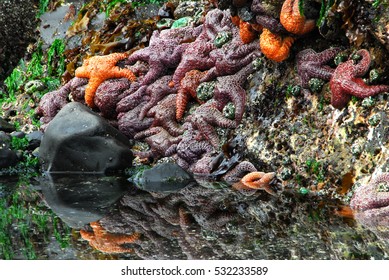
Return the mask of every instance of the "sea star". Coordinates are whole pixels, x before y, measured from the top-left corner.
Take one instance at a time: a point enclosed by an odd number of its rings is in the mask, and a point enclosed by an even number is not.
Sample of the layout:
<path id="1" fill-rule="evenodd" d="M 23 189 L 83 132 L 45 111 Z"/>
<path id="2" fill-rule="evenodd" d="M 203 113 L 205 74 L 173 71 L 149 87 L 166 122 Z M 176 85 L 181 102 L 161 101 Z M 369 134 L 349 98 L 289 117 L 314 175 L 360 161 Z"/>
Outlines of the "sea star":
<path id="1" fill-rule="evenodd" d="M 213 9 L 207 13 L 203 26 L 203 32 L 201 35 L 201 40 L 207 39 L 213 41 L 216 37 L 216 36 L 222 32 L 228 31 L 232 32 L 234 37 L 238 34 L 238 30 L 233 24 L 231 20 L 231 14 L 229 10 L 223 11 L 219 9 Z"/>
<path id="2" fill-rule="evenodd" d="M 256 15 L 255 19 L 256 23 L 269 30 L 273 33 L 287 33 L 287 32 L 281 23 L 267 11 L 263 5 L 262 0 L 254 0 L 252 3 L 251 7 L 251 11 Z"/>
<path id="3" fill-rule="evenodd" d="M 185 74 L 184 78 L 181 80 L 177 94 L 176 101 L 176 119 L 181 120 L 183 116 L 188 102 L 190 97 L 194 98 L 199 102 L 197 98 L 197 94 L 196 90 L 199 85 L 201 80 L 206 74 L 206 72 L 202 72 L 198 70 L 191 70 Z"/>
<path id="4" fill-rule="evenodd" d="M 262 33 L 260 36 L 260 49 L 265 56 L 273 61 L 280 62 L 288 58 L 289 52 L 291 46 L 295 40 L 295 38 L 287 36 L 286 38 L 281 35 L 275 34 L 268 29 L 264 28 Z"/>
<path id="5" fill-rule="evenodd" d="M 272 172 L 267 173 L 255 171 L 247 174 L 240 180 L 238 184 L 234 184 L 234 188 L 238 189 L 247 190 L 257 190 L 261 189 L 265 190 L 268 194 L 275 195 L 274 191 L 270 188 L 269 184 L 273 179 L 276 173 Z"/>
<path id="6" fill-rule="evenodd" d="M 215 151 L 213 146 L 206 140 L 204 140 L 199 131 L 195 130 L 190 122 L 186 122 L 182 127 L 186 130 L 182 136 L 182 140 L 177 144 L 171 146 L 166 152 L 166 156 L 172 156 L 173 154 L 177 164 L 185 170 L 189 170 L 191 165 L 198 161 L 202 156 L 207 154 L 211 154 Z"/>
<path id="7" fill-rule="evenodd" d="M 150 100 L 150 96 L 146 94 L 147 86 L 145 85 L 138 88 L 139 89 L 132 88 L 128 90 L 127 89 L 126 96 L 119 101 L 116 106 L 116 112 L 119 113 L 126 112 L 131 110 L 138 106 L 140 103 L 147 102 Z"/>
<path id="8" fill-rule="evenodd" d="M 167 70 L 177 67 L 185 50 L 189 45 L 189 43 L 181 43 L 184 39 L 180 36 L 173 37 L 171 33 L 177 34 L 176 30 L 170 31 L 160 32 L 156 29 L 153 33 L 150 39 L 149 46 L 135 52 L 127 58 L 126 64 L 133 64 L 139 60 L 149 63 L 149 71 L 144 77 L 139 86 L 148 85 L 152 83 L 162 76 L 166 74 Z M 193 37 L 197 34 L 192 27 L 192 30 L 188 30 L 188 33 L 193 30 Z M 200 29 L 195 29 L 200 31 Z"/>
<path id="9" fill-rule="evenodd" d="M 232 40 L 234 41 L 224 45 L 221 49 L 216 49 L 210 53 L 210 58 L 215 62 L 213 67 L 208 71 L 206 76 L 202 80 L 202 82 L 209 81 L 217 77 L 221 76 L 234 74 L 254 60 L 259 54 L 257 42 L 253 42 L 248 44 L 243 44 L 237 40 Z"/>
<path id="10" fill-rule="evenodd" d="M 239 34 L 241 41 L 245 44 L 251 43 L 252 42 L 256 39 L 257 35 L 256 31 L 253 29 L 251 24 L 242 20 L 240 20 L 239 23 Z"/>
<path id="11" fill-rule="evenodd" d="M 145 152 L 139 152 L 137 151 L 133 153 L 140 158 L 149 158 L 158 159 L 165 156 L 166 152 L 172 144 L 178 144 L 182 140 L 182 136 L 175 137 L 171 136 L 164 128 L 160 127 L 153 127 L 149 129 L 138 133 L 133 137 L 138 140 L 145 138 L 145 142 L 150 146 L 150 150 Z"/>
<path id="12" fill-rule="evenodd" d="M 114 53 L 109 55 L 103 56 L 96 56 L 86 59 L 81 67 L 77 68 L 75 72 L 75 76 L 81 78 L 89 78 L 89 81 L 85 91 L 85 101 L 88 106 L 94 107 L 94 99 L 95 93 L 100 84 L 104 81 L 111 78 L 126 78 L 132 82 L 133 82 L 137 79 L 130 69 L 122 68 L 116 65 L 119 61 L 125 59 L 128 55 L 124 53 Z"/>
<path id="13" fill-rule="evenodd" d="M 207 70 L 214 66 L 215 62 L 209 55 L 212 50 L 216 48 L 213 42 L 208 42 L 199 37 L 192 43 L 189 46 L 184 53 L 181 60 L 174 73 L 172 79 L 172 85 L 179 85 L 181 81 L 184 77 L 186 73 L 192 70 Z"/>
<path id="14" fill-rule="evenodd" d="M 217 102 L 217 109 L 221 111 L 228 102 L 232 101 L 235 106 L 235 120 L 237 126 L 240 122 L 244 112 L 246 101 L 246 90 L 242 86 L 246 81 L 248 76 L 255 71 L 254 67 L 252 63 L 250 63 L 238 72 L 232 75 L 218 77 L 214 93 L 214 98 Z"/>
<path id="15" fill-rule="evenodd" d="M 382 173 L 370 181 L 367 185 L 363 185 L 356 189 L 350 203 L 351 208 L 354 210 L 354 216 L 357 221 L 374 232 L 379 236 L 386 240 L 387 240 L 389 236 L 388 232 L 389 220 L 389 173 Z"/>
<path id="16" fill-rule="evenodd" d="M 285 0 L 282 7 L 280 15 L 280 20 L 281 24 L 285 27 L 285 29 L 291 33 L 298 35 L 302 35 L 307 33 L 311 31 L 315 28 L 315 20 L 307 20 L 304 15 L 300 13 L 299 6 L 299 0 Z"/>
<path id="17" fill-rule="evenodd" d="M 153 118 L 149 118 L 139 119 L 139 115 L 142 108 L 146 103 L 147 102 L 143 102 L 133 109 L 127 112 L 123 112 L 118 114 L 118 129 L 129 138 L 133 138 L 136 133 L 144 130 L 150 128 L 153 122 Z"/>
<path id="18" fill-rule="evenodd" d="M 382 173 L 373 179 L 366 185 L 357 188 L 351 200 L 350 205 L 352 209 L 363 211 L 382 208 L 383 207 L 389 208 L 389 173 Z"/>
<path id="19" fill-rule="evenodd" d="M 176 94 L 170 94 L 170 95 L 161 100 L 158 104 L 150 109 L 147 114 L 148 117 L 153 117 L 154 119 L 152 126 L 161 126 L 167 130 L 171 135 L 176 136 L 180 135 L 184 132 L 183 128 L 177 123 L 176 118 Z"/>
<path id="20" fill-rule="evenodd" d="M 102 116 L 108 119 L 116 118 L 117 115 L 116 110 L 117 103 L 128 94 L 126 90 L 130 88 L 130 83 L 127 79 L 123 78 L 121 79 L 110 79 L 105 81 L 97 88 L 94 100 L 95 102 L 95 106 L 99 109 L 102 114 Z"/>
<path id="21" fill-rule="evenodd" d="M 193 114 L 188 117 L 188 119 L 203 135 L 214 147 L 219 147 L 219 142 L 218 137 L 213 125 L 224 128 L 235 128 L 237 124 L 233 121 L 224 117 L 222 113 L 217 109 L 217 105 L 216 101 L 211 99 L 197 108 Z"/>
<path id="22" fill-rule="evenodd" d="M 59 89 L 48 93 L 43 96 L 36 110 L 36 114 L 43 117 L 40 120 L 42 124 L 46 125 L 53 119 L 60 109 L 68 103 L 68 96 L 70 92 L 71 88 L 71 82 L 69 82 Z"/>
<path id="23" fill-rule="evenodd" d="M 113 234 L 108 232 L 103 228 L 99 222 L 93 222 L 89 224 L 93 228 L 93 233 L 85 230 L 80 230 L 81 237 L 85 240 L 88 241 L 91 246 L 100 251 L 106 253 L 122 253 L 133 252 L 133 248 L 127 248 L 123 247 L 124 244 L 133 243 L 140 239 L 141 234 L 136 232 L 130 235 L 120 234 Z"/>
<path id="24" fill-rule="evenodd" d="M 173 88 L 169 86 L 169 81 L 170 83 L 172 75 L 168 75 L 160 78 L 156 81 L 147 87 L 145 94 L 146 94 L 151 97 L 150 98 L 148 102 L 144 105 L 140 113 L 140 114 L 139 118 L 142 119 L 146 116 L 148 112 L 152 107 L 156 106 L 158 102 L 168 95 L 177 93 L 177 92 L 176 88 Z"/>
<path id="25" fill-rule="evenodd" d="M 250 162 L 246 161 L 241 161 L 243 162 L 238 163 L 234 168 L 229 171 L 223 176 L 223 180 L 231 184 L 239 182 L 244 176 L 245 175 L 252 172 L 256 172 L 257 170 L 254 165 Z"/>
<path id="26" fill-rule="evenodd" d="M 311 49 L 306 49 L 298 53 L 296 57 L 297 61 L 297 72 L 301 79 L 301 85 L 306 89 L 309 85 L 309 80 L 312 78 L 317 78 L 328 81 L 332 78 L 332 74 L 336 70 L 325 64 L 334 58 L 340 50 L 340 48 L 330 48 L 318 53 Z"/>
<path id="27" fill-rule="evenodd" d="M 362 49 L 355 53 L 363 58 L 356 64 L 351 59 L 338 65 L 334 72 L 330 81 L 330 87 L 332 94 L 331 99 L 331 103 L 334 108 L 339 109 L 345 107 L 352 96 L 363 98 L 376 95 L 380 93 L 389 91 L 389 85 L 366 85 L 361 77 L 366 73 L 369 68 L 371 61 L 369 51 Z"/>

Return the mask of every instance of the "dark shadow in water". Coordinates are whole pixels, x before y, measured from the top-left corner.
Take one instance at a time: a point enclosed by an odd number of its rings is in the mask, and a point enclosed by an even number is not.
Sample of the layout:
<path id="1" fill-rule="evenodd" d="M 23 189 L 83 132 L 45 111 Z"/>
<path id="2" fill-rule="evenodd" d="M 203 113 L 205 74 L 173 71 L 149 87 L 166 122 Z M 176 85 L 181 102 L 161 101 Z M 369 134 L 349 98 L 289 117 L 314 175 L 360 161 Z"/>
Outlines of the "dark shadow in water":
<path id="1" fill-rule="evenodd" d="M 192 179 L 188 177 L 187 186 L 180 184 L 174 192 L 174 185 L 169 186 L 167 192 L 162 183 L 141 185 L 143 189 L 132 187 L 127 180 L 127 192 L 107 213 L 91 211 L 97 205 L 105 206 L 119 196 L 119 190 L 114 196 L 108 195 L 107 189 L 120 186 L 123 178 L 101 178 L 95 181 L 76 176 L 70 186 L 64 181 L 58 187 L 57 182 L 61 182 L 61 178 L 50 185 L 51 194 L 47 195 L 49 207 L 75 225 L 91 222 L 82 228 L 81 235 L 93 247 L 106 254 L 121 253 L 118 258 L 145 259 L 372 259 L 386 259 L 389 255 L 389 243 L 386 235 L 377 234 L 376 225 L 387 227 L 388 223 L 379 223 L 360 225 L 350 216 L 340 216 L 341 202 L 312 194 L 303 195 L 290 191 L 281 191 L 275 196 L 259 191 L 250 195 L 232 189 L 228 186 L 211 182 L 194 185 Z M 99 204 L 85 203 L 92 206 L 79 208 L 80 203 L 75 202 L 77 197 L 82 197 L 81 201 L 92 200 Z M 142 173 L 136 181 L 141 177 L 152 174 L 148 183 L 156 181 L 157 172 L 150 171 Z M 92 223 L 93 216 L 85 213 L 85 209 L 95 214 L 96 218 Z M 169 177 L 168 172 L 162 172 L 164 180 Z"/>
<path id="2" fill-rule="evenodd" d="M 64 174 L 46 174 L 46 177 L 41 179 L 42 192 L 47 203 L 54 212 L 68 225 L 73 228 L 80 228 L 86 224 L 100 219 L 105 216 L 114 203 L 120 199 L 128 189 L 130 184 L 124 177 L 109 177 L 101 175 L 71 174 L 62 173 Z"/>

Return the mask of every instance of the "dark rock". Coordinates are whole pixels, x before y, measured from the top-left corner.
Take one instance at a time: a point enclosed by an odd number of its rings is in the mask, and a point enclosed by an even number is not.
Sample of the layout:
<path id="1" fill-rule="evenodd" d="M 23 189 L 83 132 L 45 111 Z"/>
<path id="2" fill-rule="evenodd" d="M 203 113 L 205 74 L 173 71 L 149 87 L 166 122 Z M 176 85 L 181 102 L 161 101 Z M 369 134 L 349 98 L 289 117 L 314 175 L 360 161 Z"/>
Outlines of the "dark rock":
<path id="1" fill-rule="evenodd" d="M 45 200 L 52 210 L 68 225 L 73 228 L 80 228 L 89 223 L 100 219 L 105 216 L 117 200 L 121 198 L 128 189 L 130 185 L 126 178 L 122 177 L 110 177 L 93 175 L 57 174 L 47 174 L 47 178 L 42 179 L 40 183 Z"/>
<path id="2" fill-rule="evenodd" d="M 10 134 L 11 137 L 15 137 L 20 139 L 25 137 L 25 133 L 21 131 L 15 131 Z"/>
<path id="3" fill-rule="evenodd" d="M 10 138 L 9 134 L 5 133 L 4 131 L 0 131 L 0 148 L 9 148 L 10 146 L 11 140 L 11 136 Z"/>
<path id="4" fill-rule="evenodd" d="M 8 76 L 23 56 L 29 43 L 34 42 L 34 30 L 37 24 L 35 4 L 33 0 L 0 0 L 0 25 L 1 29 L 0 36 L 0 85 L 7 76 Z"/>
<path id="5" fill-rule="evenodd" d="M 0 169 L 9 167 L 14 166 L 16 165 L 18 161 L 18 157 L 15 151 L 13 151 L 7 148 L 0 148 Z"/>
<path id="6" fill-rule="evenodd" d="M 105 120 L 80 103 L 72 102 L 62 108 L 53 120 L 49 124 L 43 137 L 39 151 L 44 170 L 51 172 L 81 172 L 108 173 L 122 171 L 131 166 L 133 157 L 130 149 L 131 143 L 123 134 L 113 127 Z"/>
<path id="7" fill-rule="evenodd" d="M 40 131 L 34 131 L 26 135 L 26 137 L 28 140 L 29 141 L 28 150 L 33 150 L 39 147 L 43 136 L 43 133 Z"/>
<path id="8" fill-rule="evenodd" d="M 15 130 L 15 127 L 11 124 L 6 121 L 0 117 L 0 131 L 9 132 L 11 132 Z"/>
<path id="9" fill-rule="evenodd" d="M 136 186 L 142 189 L 147 191 L 158 192 L 170 192 L 179 190 L 192 184 L 196 183 L 192 176 L 176 164 L 172 163 L 164 163 L 157 165 L 150 169 L 144 170 L 139 173 L 135 175 L 133 181 Z"/>

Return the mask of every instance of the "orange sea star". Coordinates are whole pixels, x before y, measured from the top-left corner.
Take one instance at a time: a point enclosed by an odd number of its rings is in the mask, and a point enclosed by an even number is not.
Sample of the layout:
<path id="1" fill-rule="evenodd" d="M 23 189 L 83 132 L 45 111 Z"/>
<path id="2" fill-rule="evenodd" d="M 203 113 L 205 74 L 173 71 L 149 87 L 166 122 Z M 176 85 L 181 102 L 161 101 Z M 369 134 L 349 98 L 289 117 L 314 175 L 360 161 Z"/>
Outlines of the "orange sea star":
<path id="1" fill-rule="evenodd" d="M 180 82 L 180 86 L 177 93 L 176 104 L 176 119 L 181 120 L 183 116 L 190 97 L 191 97 L 197 100 L 197 95 L 196 90 L 200 83 L 201 79 L 205 76 L 207 72 L 202 72 L 198 70 L 191 70 L 185 74 L 184 78 Z"/>
<path id="2" fill-rule="evenodd" d="M 128 55 L 124 53 L 114 53 L 109 55 L 103 56 L 96 56 L 86 59 L 81 67 L 77 68 L 75 72 L 75 76 L 81 78 L 89 78 L 88 84 L 85 90 L 85 101 L 88 106 L 94 107 L 94 99 L 95 93 L 100 84 L 104 81 L 111 78 L 126 78 L 133 82 L 135 81 L 136 77 L 133 72 L 128 69 L 117 66 L 117 62 L 123 59 L 127 58 Z"/>
<path id="3" fill-rule="evenodd" d="M 288 58 L 289 52 L 291 46 L 295 40 L 295 38 L 287 36 L 286 38 L 281 35 L 275 34 L 268 29 L 264 28 L 262 33 L 260 37 L 260 48 L 263 54 L 268 58 L 276 62 L 280 62 Z"/>
<path id="4" fill-rule="evenodd" d="M 275 175 L 275 173 L 273 172 L 267 173 L 255 171 L 247 174 L 236 184 L 232 185 L 235 189 L 244 190 L 257 190 L 261 189 L 265 190 L 268 194 L 274 195 L 274 191 L 270 188 L 269 184 L 273 179 Z"/>
<path id="5" fill-rule="evenodd" d="M 103 228 L 99 222 L 93 222 L 89 224 L 93 228 L 93 232 L 86 231 L 84 230 L 80 230 L 81 237 L 85 240 L 88 241 L 91 246 L 100 251 L 106 253 L 120 253 L 133 252 L 133 248 L 126 248 L 121 245 L 128 243 L 133 243 L 140 238 L 141 234 L 136 232 L 130 235 L 120 234 L 113 234 L 108 232 Z"/>
<path id="6" fill-rule="evenodd" d="M 315 28 L 315 20 L 307 20 L 304 15 L 300 13 L 299 6 L 299 0 L 286 0 L 283 4 L 280 15 L 280 21 L 286 30 L 293 34 L 300 35 L 307 33 L 311 31 Z"/>

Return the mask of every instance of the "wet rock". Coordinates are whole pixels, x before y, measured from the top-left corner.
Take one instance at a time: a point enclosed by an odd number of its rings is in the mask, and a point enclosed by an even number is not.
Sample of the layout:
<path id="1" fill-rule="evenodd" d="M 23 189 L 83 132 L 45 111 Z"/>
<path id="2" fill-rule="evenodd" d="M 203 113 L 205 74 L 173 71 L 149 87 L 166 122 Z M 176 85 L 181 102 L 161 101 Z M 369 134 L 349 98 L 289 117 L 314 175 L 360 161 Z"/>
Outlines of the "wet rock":
<path id="1" fill-rule="evenodd" d="M 34 29 L 37 23 L 35 15 L 36 12 L 34 4 L 35 1 L 30 0 L 26 1 L 22 0 L 2 0 L 0 3 L 0 24 L 1 28 L 0 37 L 0 82 L 2 82 L 9 74 L 23 56 L 29 43 L 31 43 L 34 39 Z"/>
<path id="2" fill-rule="evenodd" d="M 20 139 L 25 137 L 25 133 L 21 131 L 15 131 L 10 134 L 11 137 L 15 137 Z"/>
<path id="3" fill-rule="evenodd" d="M 18 161 L 18 157 L 15 151 L 11 150 L 7 148 L 0 148 L 0 169 L 5 168 L 11 167 L 16 165 Z"/>
<path id="4" fill-rule="evenodd" d="M 28 138 L 29 143 L 28 148 L 29 150 L 33 150 L 39 147 L 43 136 L 43 133 L 40 131 L 34 131 L 26 135 L 27 140 Z"/>
<path id="5" fill-rule="evenodd" d="M 62 108 L 61 110 L 50 123 L 46 130 L 40 146 L 40 158 L 43 164 L 44 171 L 53 172 L 80 172 L 109 173 L 122 171 L 126 168 L 131 166 L 132 158 L 132 153 L 130 149 L 131 143 L 126 137 L 102 118 L 80 103 L 72 102 Z"/>
<path id="6" fill-rule="evenodd" d="M 14 131 L 15 127 L 11 124 L 6 121 L 0 117 L 0 131 L 9 132 L 10 132 Z"/>
<path id="7" fill-rule="evenodd" d="M 174 17 L 177 19 L 185 17 L 192 17 L 204 11 L 204 4 L 206 4 L 202 1 L 184 1 L 179 4 L 176 8 L 174 12 Z"/>
<path id="8" fill-rule="evenodd" d="M 68 225 L 73 228 L 80 228 L 86 224 L 100 219 L 104 217 L 117 200 L 121 198 L 125 191 L 128 190 L 129 184 L 125 177 L 111 177 L 91 175 L 80 175 L 48 174 L 47 177 L 41 180 L 42 191 L 46 201 L 52 210 Z"/>
<path id="9" fill-rule="evenodd" d="M 5 133 L 4 131 L 0 131 L 0 148 L 8 148 L 10 147 L 11 137 L 10 138 L 9 134 Z"/>
<path id="10" fill-rule="evenodd" d="M 133 180 L 137 187 L 147 191 L 153 191 L 161 192 L 176 191 L 185 187 L 191 184 L 196 183 L 192 176 L 176 164 L 172 163 L 163 163 L 150 169 L 144 170 L 137 174 L 136 175 Z"/>

